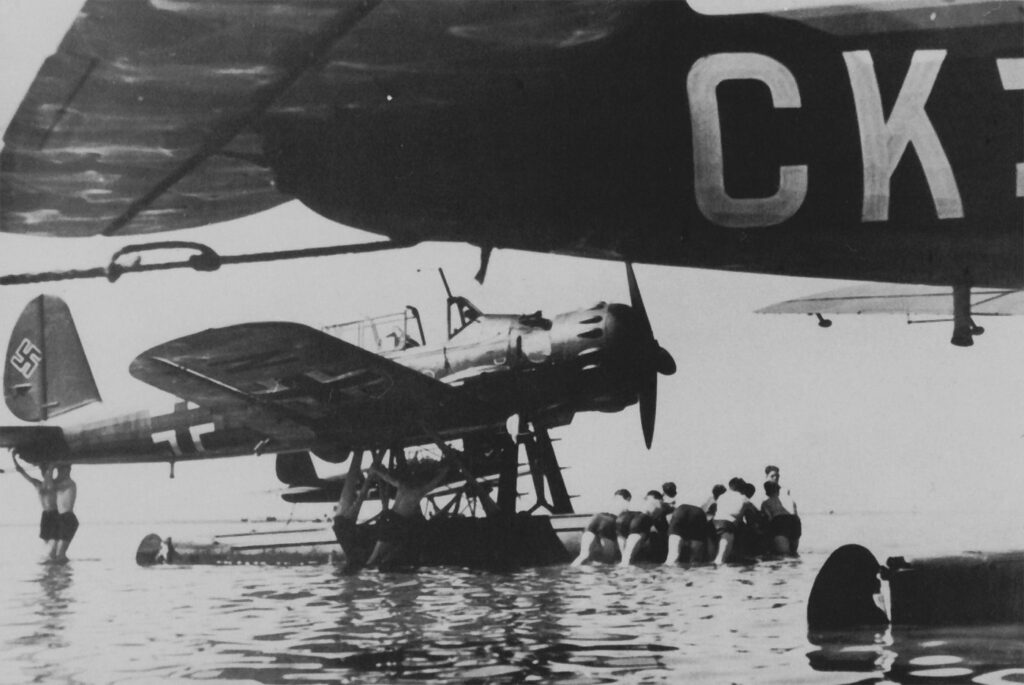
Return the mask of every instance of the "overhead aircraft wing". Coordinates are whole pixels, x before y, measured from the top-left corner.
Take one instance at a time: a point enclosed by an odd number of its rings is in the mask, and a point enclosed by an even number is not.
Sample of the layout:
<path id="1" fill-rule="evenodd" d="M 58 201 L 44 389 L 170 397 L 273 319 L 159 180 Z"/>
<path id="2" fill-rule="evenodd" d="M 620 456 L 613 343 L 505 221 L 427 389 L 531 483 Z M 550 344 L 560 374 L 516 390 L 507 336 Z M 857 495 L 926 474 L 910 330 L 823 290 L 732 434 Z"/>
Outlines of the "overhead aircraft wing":
<path id="1" fill-rule="evenodd" d="M 472 426 L 497 420 L 496 416 L 486 416 L 486 409 L 463 389 L 452 388 L 423 374 L 309 327 L 294 323 L 249 323 L 200 332 L 159 345 L 138 356 L 129 367 L 132 376 L 178 397 L 210 409 L 243 407 L 251 413 L 251 427 L 264 432 L 303 427 L 322 439 L 351 448 L 410 443 L 413 437 L 424 438 L 423 426 L 442 434 L 448 426 Z"/>
<path id="2" fill-rule="evenodd" d="M 198 226 L 253 214 L 290 199 L 275 188 L 256 127 L 264 112 L 374 6 L 373 2 L 310 0 L 276 0 L 272 2 L 194 2 L 190 0 L 88 0 L 54 55 L 46 60 L 6 132 L 0 163 L 0 230 L 40 235 L 77 236 L 143 233 Z"/>
<path id="3" fill-rule="evenodd" d="M 757 310 L 759 314 L 860 314 L 889 313 L 913 315 L 953 316 L 953 292 L 951 287 L 880 283 L 871 283 L 846 287 L 779 303 Z M 1015 315 L 1024 314 L 1024 291 L 992 288 L 978 288 L 971 291 L 971 312 L 975 315 Z"/>

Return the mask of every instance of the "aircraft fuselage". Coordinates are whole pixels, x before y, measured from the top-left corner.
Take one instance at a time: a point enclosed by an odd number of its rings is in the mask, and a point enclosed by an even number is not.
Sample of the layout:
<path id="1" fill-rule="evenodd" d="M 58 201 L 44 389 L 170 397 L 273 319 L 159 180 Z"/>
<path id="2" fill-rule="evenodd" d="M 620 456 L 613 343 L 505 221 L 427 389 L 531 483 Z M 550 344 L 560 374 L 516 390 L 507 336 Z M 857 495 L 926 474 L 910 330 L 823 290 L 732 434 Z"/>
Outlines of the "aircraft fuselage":
<path id="1" fill-rule="evenodd" d="M 642 338 L 638 334 L 634 311 L 626 305 L 601 303 L 591 308 L 562 314 L 550 319 L 535 315 L 483 315 L 468 324 L 442 346 L 409 348 L 384 354 L 387 358 L 454 387 L 460 387 L 474 402 L 473 411 L 422 411 L 416 415 L 429 423 L 424 429 L 414 425 L 388 443 L 381 435 L 371 401 L 354 409 L 342 399 L 343 389 L 327 388 L 339 399 L 338 408 L 307 429 L 288 432 L 257 430 L 246 407 L 207 408 L 179 401 L 169 413 L 137 412 L 102 421 L 64 427 L 67 454 L 33 453 L 31 447 L 20 448 L 23 457 L 33 462 L 66 460 L 81 463 L 156 462 L 310 450 L 327 458 L 342 457 L 350 450 L 408 446 L 431 443 L 435 436 L 453 440 L 482 432 L 502 431 L 509 416 L 520 413 L 538 427 L 548 428 L 569 423 L 578 411 L 618 411 L 636 402 Z"/>
<path id="2" fill-rule="evenodd" d="M 331 219 L 398 238 L 459 240 L 481 245 L 625 259 L 653 263 L 806 276 L 945 284 L 960 281 L 1010 287 L 1024 286 L 1024 45 L 1020 2 L 938 4 L 907 9 L 851 8 L 798 21 L 778 16 L 703 16 L 682 2 L 586 3 L 574 9 L 557 3 L 513 2 L 505 15 L 491 3 L 398 3 L 399 10 L 365 17 L 352 41 L 353 63 L 333 65 L 315 85 L 337 93 L 329 108 L 271 109 L 261 123 L 264 145 L 280 187 Z M 298 87 L 288 97 L 301 102 L 304 91 Z"/>

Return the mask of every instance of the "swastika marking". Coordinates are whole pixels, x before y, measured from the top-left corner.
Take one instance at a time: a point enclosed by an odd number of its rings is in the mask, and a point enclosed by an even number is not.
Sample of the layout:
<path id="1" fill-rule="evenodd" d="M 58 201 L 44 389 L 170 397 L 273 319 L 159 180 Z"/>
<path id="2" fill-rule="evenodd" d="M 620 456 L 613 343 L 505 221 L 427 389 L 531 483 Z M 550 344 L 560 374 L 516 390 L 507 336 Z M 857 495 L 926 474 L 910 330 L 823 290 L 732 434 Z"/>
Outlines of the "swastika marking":
<path id="1" fill-rule="evenodd" d="M 26 380 L 31 379 L 35 372 L 42 362 L 42 351 L 27 338 L 24 338 L 21 342 L 15 352 L 10 359 L 10 363 Z"/>

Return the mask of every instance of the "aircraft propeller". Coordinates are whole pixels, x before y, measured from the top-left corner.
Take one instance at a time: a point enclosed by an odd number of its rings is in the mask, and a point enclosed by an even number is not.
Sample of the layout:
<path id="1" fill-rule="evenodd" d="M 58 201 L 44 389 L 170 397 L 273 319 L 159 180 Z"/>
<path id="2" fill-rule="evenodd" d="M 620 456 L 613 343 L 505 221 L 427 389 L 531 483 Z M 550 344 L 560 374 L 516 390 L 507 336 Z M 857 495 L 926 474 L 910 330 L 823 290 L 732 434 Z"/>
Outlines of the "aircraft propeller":
<path id="1" fill-rule="evenodd" d="M 640 376 L 639 389 L 639 409 L 644 440 L 648 450 L 652 445 L 656 414 L 658 374 L 669 376 L 676 372 L 677 366 L 670 353 L 659 345 L 654 335 L 638 286 L 632 264 L 627 261 L 626 265 L 630 299 L 630 304 L 636 315 L 640 330 L 641 339 L 638 354 Z"/>

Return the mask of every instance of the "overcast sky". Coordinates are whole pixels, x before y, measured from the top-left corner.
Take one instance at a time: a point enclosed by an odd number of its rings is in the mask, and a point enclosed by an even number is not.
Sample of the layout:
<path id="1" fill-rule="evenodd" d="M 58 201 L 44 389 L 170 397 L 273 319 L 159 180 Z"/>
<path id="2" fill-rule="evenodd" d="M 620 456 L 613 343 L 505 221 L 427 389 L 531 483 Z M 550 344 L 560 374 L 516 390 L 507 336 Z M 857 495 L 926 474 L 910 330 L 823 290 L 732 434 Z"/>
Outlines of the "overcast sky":
<path id="1" fill-rule="evenodd" d="M 950 346 L 950 325 L 907 326 L 901 316 L 839 317 L 831 330 L 820 330 L 808 316 L 756 316 L 753 310 L 777 301 L 838 287 L 838 282 L 639 266 L 636 272 L 657 337 L 680 365 L 676 376 L 661 379 L 656 437 L 651 452 L 644 449 L 636 407 L 614 415 L 583 415 L 554 435 L 568 485 L 581 511 L 599 509 L 618 486 L 641 492 L 670 478 L 680 484 L 681 501 L 700 502 L 712 485 L 737 474 L 760 484 L 764 463 L 776 463 L 803 510 L 1019 509 L 1019 490 L 1024 481 L 1024 323 L 1015 319 L 984 320 L 988 331 L 971 350 Z M 398 311 L 407 303 L 421 309 L 430 342 L 443 336 L 443 291 L 435 269 L 444 266 L 453 288 L 487 311 L 556 313 L 601 301 L 629 301 L 622 264 L 506 251 L 495 252 L 485 287 L 471 280 L 478 264 L 475 249 L 453 244 L 429 244 L 398 252 L 227 268 L 211 275 L 182 272 L 125 276 L 118 282 L 84 281 L 0 288 L 0 331 L 10 331 L 24 303 L 43 291 L 60 295 L 70 304 L 105 403 L 60 418 L 69 423 L 144 407 L 169 408 L 174 399 L 129 377 L 130 359 L 149 346 L 208 327 L 260 320 L 292 320 L 315 325 Z M 178 465 L 176 480 L 167 479 L 167 465 L 79 467 L 73 472 L 80 485 L 79 513 L 84 521 L 237 518 L 243 516 L 286 515 L 292 509 L 274 495 L 273 456 Z M 81 1 L 0 0 L 0 126 L 5 127 L 44 57 L 55 49 Z M 364 240 L 367 235 L 330 223 L 294 201 L 261 215 L 218 226 L 164 236 L 206 242 L 223 254 Z M 0 274 L 101 265 L 129 239 L 64 240 L 0 235 Z M 15 476 L 5 455 L 0 483 L 0 523 L 35 521 L 39 515 L 32 491 Z M 2 406 L 0 423 L 19 424 Z M 303 514 L 318 515 L 328 507 L 313 505 Z"/>

